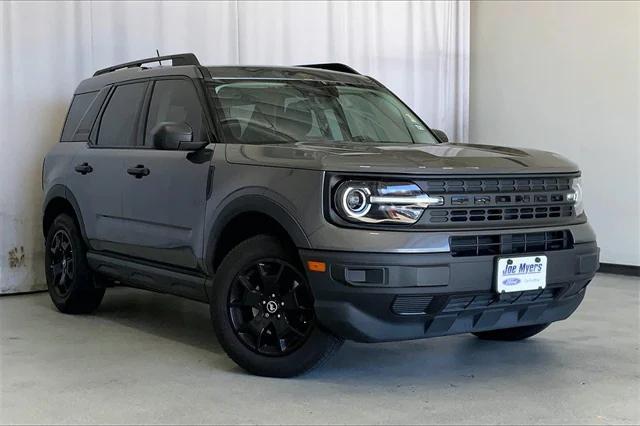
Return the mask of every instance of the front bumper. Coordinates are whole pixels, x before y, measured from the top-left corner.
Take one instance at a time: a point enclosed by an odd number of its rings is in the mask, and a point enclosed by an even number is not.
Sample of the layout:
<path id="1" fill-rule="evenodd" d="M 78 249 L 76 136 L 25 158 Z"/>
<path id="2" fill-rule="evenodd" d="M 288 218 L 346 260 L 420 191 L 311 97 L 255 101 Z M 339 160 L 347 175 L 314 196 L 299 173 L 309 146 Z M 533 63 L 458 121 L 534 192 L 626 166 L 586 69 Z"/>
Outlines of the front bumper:
<path id="1" fill-rule="evenodd" d="M 327 264 L 326 272 L 307 272 L 315 299 L 315 311 L 320 323 L 334 334 L 354 341 L 369 342 L 404 340 L 498 329 L 545 323 L 565 319 L 574 312 L 584 297 L 585 288 L 598 270 L 599 250 L 595 242 L 576 244 L 571 249 L 527 254 L 543 254 L 547 256 L 547 287 L 543 290 L 523 292 L 500 296 L 493 290 L 495 256 L 455 257 L 448 253 L 411 254 L 300 250 L 302 261 L 321 261 Z"/>

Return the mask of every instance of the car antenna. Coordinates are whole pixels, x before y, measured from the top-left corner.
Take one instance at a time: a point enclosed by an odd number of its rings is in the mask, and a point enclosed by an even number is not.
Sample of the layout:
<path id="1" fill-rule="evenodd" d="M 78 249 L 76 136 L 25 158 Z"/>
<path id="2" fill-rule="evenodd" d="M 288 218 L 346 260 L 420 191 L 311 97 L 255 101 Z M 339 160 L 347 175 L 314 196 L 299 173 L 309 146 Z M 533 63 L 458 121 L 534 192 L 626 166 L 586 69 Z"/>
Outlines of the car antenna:
<path id="1" fill-rule="evenodd" d="M 160 50 L 156 49 L 157 57 L 160 57 L 159 51 Z M 162 66 L 161 60 L 158 61 L 160 66 Z"/>

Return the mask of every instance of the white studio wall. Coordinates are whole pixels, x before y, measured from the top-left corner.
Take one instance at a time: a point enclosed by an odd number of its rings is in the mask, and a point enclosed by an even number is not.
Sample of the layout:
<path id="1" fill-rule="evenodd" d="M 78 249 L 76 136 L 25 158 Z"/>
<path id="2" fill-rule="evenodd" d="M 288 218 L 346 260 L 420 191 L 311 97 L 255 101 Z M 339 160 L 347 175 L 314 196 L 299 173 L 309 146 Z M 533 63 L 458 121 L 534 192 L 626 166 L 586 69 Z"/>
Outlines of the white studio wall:
<path id="1" fill-rule="evenodd" d="M 0 127 L 3 131 L 0 143 L 0 293 L 24 292 L 44 288 L 43 258 L 43 238 L 41 234 L 41 166 L 44 155 L 58 139 L 71 96 L 77 84 L 97 69 L 118 63 L 154 55 L 157 48 L 162 54 L 194 52 L 203 64 L 294 64 L 328 62 L 344 62 L 384 83 L 399 95 L 432 126 L 445 130 L 453 141 L 467 140 L 469 63 L 469 5 L 468 1 L 448 2 L 414 2 L 410 1 L 366 2 L 323 1 L 277 2 L 230 1 L 202 2 L 88 2 L 0 2 Z"/>
<path id="2" fill-rule="evenodd" d="M 583 173 L 585 207 L 591 224 L 596 231 L 601 252 L 601 262 L 639 266 L 640 260 L 640 2 L 562 2 L 482 2 L 471 4 L 471 63 L 470 138 L 472 142 L 549 150 L 564 155 L 580 165 Z"/>

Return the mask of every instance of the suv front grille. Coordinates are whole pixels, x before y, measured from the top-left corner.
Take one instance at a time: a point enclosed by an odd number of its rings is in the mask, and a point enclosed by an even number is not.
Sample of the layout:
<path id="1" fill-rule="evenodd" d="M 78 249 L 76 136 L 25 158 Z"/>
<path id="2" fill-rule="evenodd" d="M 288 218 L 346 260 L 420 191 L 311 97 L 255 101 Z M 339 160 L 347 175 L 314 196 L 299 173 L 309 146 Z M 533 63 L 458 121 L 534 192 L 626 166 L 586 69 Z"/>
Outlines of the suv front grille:
<path id="1" fill-rule="evenodd" d="M 514 192 L 534 192 L 567 191 L 571 189 L 571 181 L 572 177 L 564 176 L 545 176 L 543 177 L 535 177 L 491 178 L 481 178 L 432 180 L 426 181 L 425 191 L 430 194 L 453 193 L 473 193 Z"/>
<path id="2" fill-rule="evenodd" d="M 571 191 L 571 180 L 578 175 L 562 175 L 546 176 L 461 178 L 427 179 L 417 181 L 423 191 L 431 196 L 442 196 L 444 200 L 443 206 L 432 206 L 427 209 L 418 223 L 417 227 L 430 228 L 498 227 L 562 224 L 570 223 L 575 217 L 573 202 L 566 197 Z"/>
<path id="3" fill-rule="evenodd" d="M 489 235 L 461 236 L 453 236 L 449 239 L 451 254 L 456 257 L 516 254 L 562 250 L 573 248 L 573 240 L 570 231 L 562 230 L 564 231 L 552 231 L 532 233 Z"/>
<path id="4" fill-rule="evenodd" d="M 448 209 L 432 210 L 428 211 L 429 215 L 429 220 L 431 223 L 458 222 L 506 221 L 525 220 L 567 217 L 573 216 L 573 208 L 569 205 L 561 206 L 525 207 L 498 208 L 486 209 Z"/>

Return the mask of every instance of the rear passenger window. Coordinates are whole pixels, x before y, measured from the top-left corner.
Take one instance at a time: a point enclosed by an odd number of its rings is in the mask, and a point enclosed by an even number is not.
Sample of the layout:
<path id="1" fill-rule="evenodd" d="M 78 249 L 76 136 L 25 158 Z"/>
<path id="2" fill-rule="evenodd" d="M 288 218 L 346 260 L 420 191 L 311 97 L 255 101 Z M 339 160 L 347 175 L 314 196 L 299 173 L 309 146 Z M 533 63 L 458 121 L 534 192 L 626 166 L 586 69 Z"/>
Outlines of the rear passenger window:
<path id="1" fill-rule="evenodd" d="M 119 147 L 122 146 L 132 146 L 136 145 L 138 118 L 148 82 L 117 86 L 108 103 L 102 116 L 98 136 L 97 144 L 101 146 Z"/>
<path id="2" fill-rule="evenodd" d="M 98 93 L 96 90 L 95 92 L 91 92 L 75 95 L 73 99 L 67 115 L 61 138 L 61 141 L 73 141 L 73 136 L 82 118 Z"/>
<path id="3" fill-rule="evenodd" d="M 203 122 L 204 116 L 200 101 L 193 85 L 189 80 L 159 80 L 155 84 L 151 101 L 149 108 L 145 139 L 145 146 L 152 146 L 151 134 L 152 130 L 160 123 L 166 122 L 185 123 L 189 125 L 193 132 L 193 141 L 202 141 L 204 137 L 203 131 Z"/>
<path id="4" fill-rule="evenodd" d="M 90 140 L 89 136 L 97 116 L 110 90 L 110 85 L 100 90 L 95 98 L 90 105 L 80 121 L 72 137 L 72 141 L 81 141 L 86 142 Z"/>

